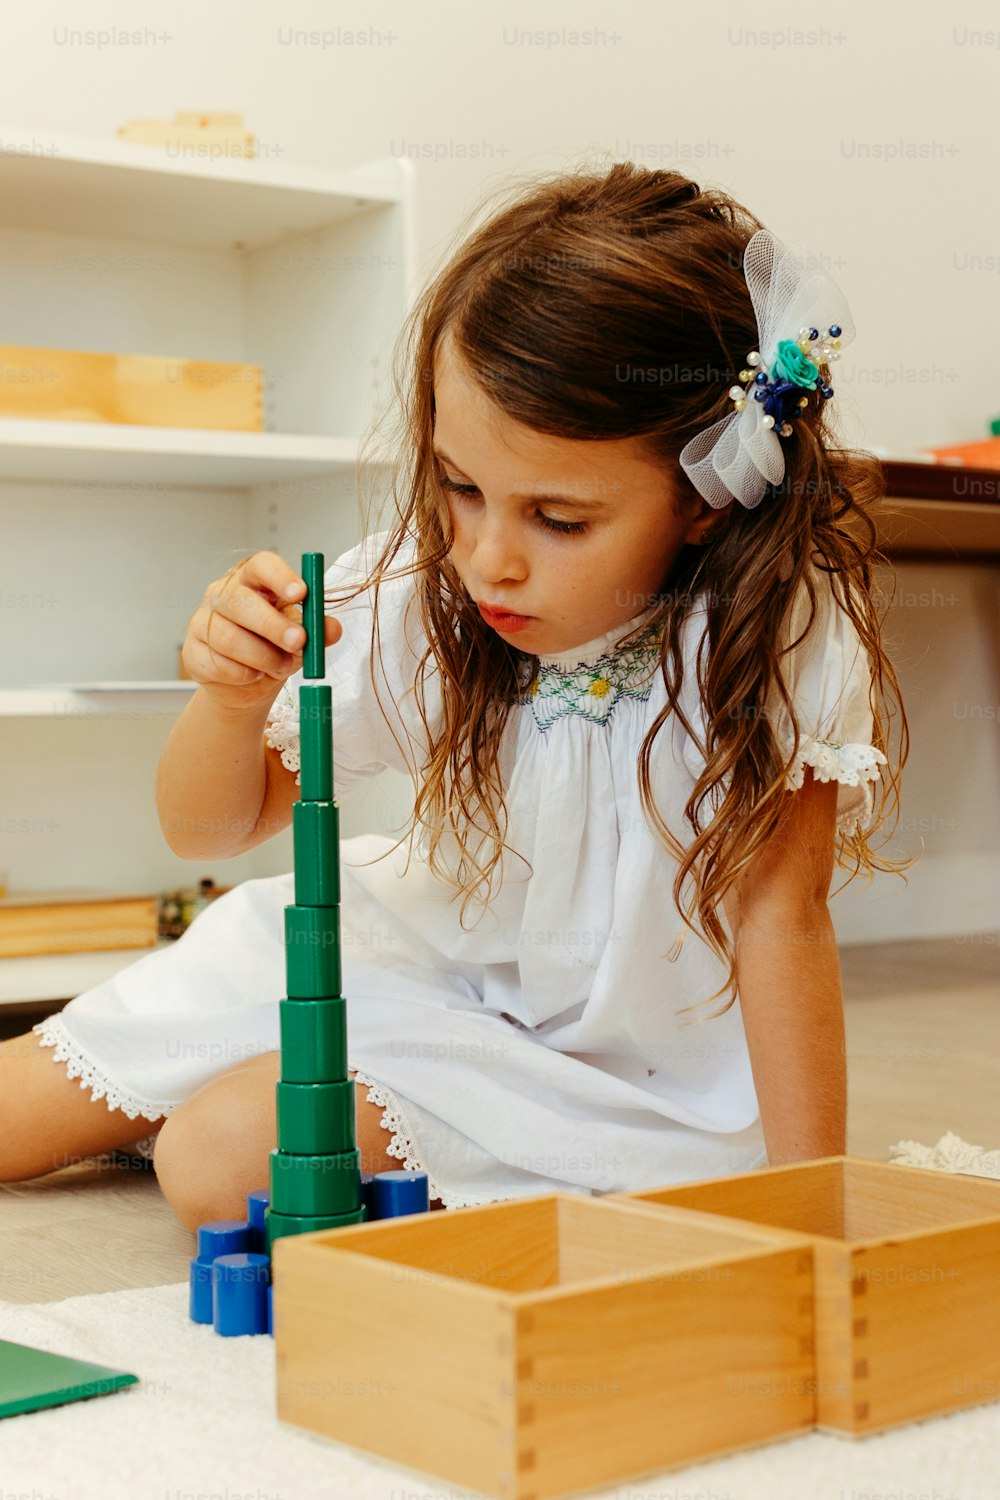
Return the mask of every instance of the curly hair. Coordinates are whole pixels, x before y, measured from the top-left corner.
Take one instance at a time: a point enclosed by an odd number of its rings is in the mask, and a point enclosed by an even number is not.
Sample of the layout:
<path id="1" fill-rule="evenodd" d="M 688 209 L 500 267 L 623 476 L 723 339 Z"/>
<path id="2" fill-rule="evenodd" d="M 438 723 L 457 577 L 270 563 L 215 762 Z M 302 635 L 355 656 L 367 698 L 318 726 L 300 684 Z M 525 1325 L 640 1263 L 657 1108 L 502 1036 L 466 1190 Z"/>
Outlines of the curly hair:
<path id="1" fill-rule="evenodd" d="M 728 392 L 758 334 L 743 270 L 743 251 L 761 222 L 722 190 L 703 188 L 679 172 L 616 162 L 606 171 L 583 170 L 504 183 L 503 200 L 477 228 L 467 221 L 459 247 L 413 304 L 396 351 L 392 376 L 398 424 L 388 450 L 394 518 L 380 556 L 360 589 L 374 589 L 373 680 L 380 582 L 406 539 L 416 543 L 411 575 L 428 647 L 417 668 L 414 692 L 430 749 L 424 765 L 413 769 L 416 794 L 409 834 L 422 825 L 429 868 L 468 902 L 484 885 L 486 907 L 507 831 L 499 752 L 508 712 L 522 690 L 524 657 L 485 624 L 450 561 L 442 490 L 433 452 L 435 359 L 447 335 L 475 383 L 506 416 L 542 434 L 596 440 L 635 437 L 668 478 L 674 496 L 696 495 L 677 459 L 687 440 L 733 410 Z M 834 444 L 827 402 L 814 390 L 783 447 L 787 472 L 756 509 L 730 505 L 700 546 L 683 546 L 654 613 L 667 701 L 642 743 L 637 766 L 643 812 L 678 863 L 671 896 L 685 925 L 703 937 L 728 970 L 727 983 L 698 1006 L 729 992 L 726 1011 L 737 996 L 735 955 L 717 911 L 723 897 L 787 817 L 786 777 L 795 762 L 801 736 L 777 649 L 797 591 L 805 587 L 812 608 L 802 641 L 817 614 L 813 568 L 828 574 L 834 597 L 853 623 L 872 664 L 873 745 L 887 755 L 880 800 L 869 829 L 838 830 L 837 863 L 851 872 L 901 871 L 908 862 L 878 858 L 869 845 L 899 801 L 899 778 L 909 747 L 899 682 L 883 646 L 872 571 L 881 562 L 872 511 L 884 495 L 883 469 L 874 455 Z M 666 826 L 651 795 L 652 743 L 672 712 L 699 746 L 705 763 L 683 811 L 691 836 L 685 845 Z M 705 626 L 696 677 L 704 718 L 704 742 L 681 709 L 682 627 L 697 599 L 705 604 Z M 784 705 L 795 736 L 790 754 L 782 753 L 767 705 Z M 671 381 L 620 380 L 620 367 L 661 370 L 669 350 Z M 441 712 L 428 719 L 425 681 L 432 662 L 437 670 Z M 900 741 L 896 766 L 887 753 L 893 703 L 898 704 Z M 482 865 L 468 840 L 475 828 L 493 847 Z M 372 439 L 361 445 L 356 477 L 360 492 Z M 458 855 L 454 870 L 441 855 L 444 839 Z M 690 876 L 691 900 L 682 907 L 682 891 Z"/>

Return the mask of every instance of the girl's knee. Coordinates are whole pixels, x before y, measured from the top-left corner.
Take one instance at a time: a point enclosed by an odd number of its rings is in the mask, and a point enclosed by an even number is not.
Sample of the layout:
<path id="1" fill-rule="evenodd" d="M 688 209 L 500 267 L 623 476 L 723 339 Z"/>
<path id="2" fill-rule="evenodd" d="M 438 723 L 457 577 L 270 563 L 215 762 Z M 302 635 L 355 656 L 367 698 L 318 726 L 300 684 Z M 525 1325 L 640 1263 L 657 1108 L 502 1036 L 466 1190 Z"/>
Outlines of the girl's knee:
<path id="1" fill-rule="evenodd" d="M 189 1130 L 183 1119 L 173 1129 L 169 1120 L 161 1129 L 154 1147 L 153 1162 L 160 1189 L 176 1217 L 193 1233 L 203 1223 L 226 1219 L 243 1220 L 247 1217 L 247 1194 L 268 1185 L 270 1146 L 249 1141 L 227 1143 L 218 1131 L 212 1132 L 207 1140 L 204 1132 Z"/>
<path id="2" fill-rule="evenodd" d="M 247 1193 L 270 1186 L 270 1154 L 277 1144 L 275 1084 L 279 1075 L 279 1055 L 275 1053 L 254 1059 L 251 1066 L 241 1064 L 209 1082 L 176 1109 L 163 1124 L 155 1143 L 153 1161 L 160 1187 L 177 1218 L 194 1232 L 201 1223 L 224 1218 L 245 1219 Z M 356 1135 L 361 1171 L 380 1171 L 398 1169 L 399 1162 L 385 1154 L 391 1138 L 381 1124 L 382 1109 L 367 1100 L 368 1085 L 355 1084 Z"/>
<path id="3" fill-rule="evenodd" d="M 193 1231 L 203 1222 L 228 1218 L 245 1219 L 247 1193 L 268 1186 L 270 1152 L 276 1144 L 274 1085 L 278 1071 L 277 1054 L 267 1055 L 274 1060 L 256 1059 L 253 1067 L 240 1066 L 210 1081 L 182 1104 L 167 1118 L 155 1142 L 153 1162 L 160 1187 L 177 1218 Z"/>
<path id="4" fill-rule="evenodd" d="M 160 1189 L 174 1214 L 185 1227 L 195 1232 L 201 1223 L 232 1216 L 215 1209 L 219 1184 L 212 1169 L 212 1152 L 206 1150 L 202 1135 L 189 1120 L 186 1105 L 181 1105 L 168 1118 L 159 1132 L 153 1149 L 153 1164 Z"/>

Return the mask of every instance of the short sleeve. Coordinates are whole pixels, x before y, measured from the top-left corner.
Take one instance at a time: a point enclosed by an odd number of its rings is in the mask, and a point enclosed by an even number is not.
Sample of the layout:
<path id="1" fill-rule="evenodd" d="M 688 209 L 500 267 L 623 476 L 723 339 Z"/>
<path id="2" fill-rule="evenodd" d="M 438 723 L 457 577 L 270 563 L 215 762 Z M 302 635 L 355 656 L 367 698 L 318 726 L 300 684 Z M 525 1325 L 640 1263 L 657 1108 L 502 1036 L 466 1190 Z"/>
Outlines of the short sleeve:
<path id="1" fill-rule="evenodd" d="M 810 600 L 803 582 L 786 616 L 783 645 L 799 642 L 779 657 L 779 667 L 798 722 L 799 746 L 785 781 L 788 791 L 802 788 L 807 765 L 817 780 L 838 782 L 837 830 L 848 835 L 870 824 L 874 803 L 874 783 L 887 757 L 872 744 L 873 716 L 870 701 L 872 674 L 870 659 L 852 620 L 836 601 L 829 574 L 814 568 L 815 614 L 807 635 L 799 641 L 810 616 Z M 704 721 L 697 695 L 695 654 L 704 637 L 704 607 L 685 623 L 688 628 L 681 704 L 702 737 Z M 774 690 L 769 710 L 776 739 L 786 760 L 791 754 L 795 736 L 788 710 Z M 695 777 L 701 775 L 705 761 L 695 742 L 686 736 L 683 752 L 684 763 Z"/>
<path id="2" fill-rule="evenodd" d="M 809 634 L 781 658 L 781 669 L 799 724 L 799 747 L 785 783 L 789 790 L 801 789 L 807 765 L 817 780 L 838 782 L 837 829 L 847 835 L 869 825 L 874 803 L 873 783 L 880 778 L 880 766 L 887 764 L 885 755 L 872 745 L 873 717 L 870 701 L 873 668 L 855 625 L 835 598 L 829 574 L 814 569 L 815 615 Z M 789 612 L 786 642 L 796 641 L 809 620 L 810 602 L 803 584 Z M 775 731 L 786 757 L 791 753 L 795 737 L 786 707 L 778 702 L 772 711 Z"/>
<path id="3" fill-rule="evenodd" d="M 377 677 L 378 697 L 370 660 L 374 626 L 374 588 L 369 588 L 344 605 L 328 598 L 325 612 L 335 614 L 343 629 L 340 639 L 326 648 L 324 678 L 304 679 L 302 668 L 286 680 L 268 715 L 264 731 L 267 744 L 280 752 L 283 766 L 296 772 L 296 784 L 301 786 L 299 716 L 299 689 L 304 681 L 331 686 L 334 784 L 336 794 L 388 768 L 413 775 L 414 759 L 427 738 L 414 696 L 415 672 L 428 643 L 420 625 L 414 586 L 415 575 L 399 578 L 391 576 L 412 562 L 416 544 L 408 539 L 396 553 L 379 588 L 378 611 L 379 634 L 375 644 L 374 666 Z M 337 558 L 324 572 L 324 588 L 341 596 L 367 578 L 390 533 L 375 533 Z M 428 681 L 433 692 L 433 674 L 428 667 Z M 433 703 L 427 710 L 432 723 Z"/>

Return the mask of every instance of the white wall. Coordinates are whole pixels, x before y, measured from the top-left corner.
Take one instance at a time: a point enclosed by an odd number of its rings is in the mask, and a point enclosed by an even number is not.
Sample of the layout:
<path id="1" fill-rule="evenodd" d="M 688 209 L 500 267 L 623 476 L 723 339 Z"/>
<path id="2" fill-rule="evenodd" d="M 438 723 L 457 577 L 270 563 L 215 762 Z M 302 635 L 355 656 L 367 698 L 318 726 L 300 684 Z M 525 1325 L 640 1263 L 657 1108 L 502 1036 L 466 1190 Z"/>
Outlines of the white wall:
<path id="1" fill-rule="evenodd" d="M 899 458 L 922 445 L 981 437 L 1000 408 L 995 339 L 1000 239 L 995 176 L 1000 19 L 994 6 L 968 4 L 924 18 L 902 3 L 789 8 L 511 3 L 492 8 L 431 0 L 417 6 L 249 0 L 79 5 L 68 0 L 40 0 L 4 11 L 1 124 L 106 136 L 131 117 L 170 117 L 177 108 L 239 109 L 258 138 L 260 155 L 286 162 L 342 167 L 390 153 L 415 159 L 419 281 L 431 275 L 455 243 L 459 224 L 485 191 L 513 175 L 630 158 L 675 167 L 730 190 L 791 245 L 817 255 L 848 292 L 860 333 L 837 371 L 837 404 L 845 439 Z M 873 896 L 857 884 L 833 905 L 842 939 L 857 940 L 995 926 L 1000 808 L 996 570 L 987 566 L 900 565 L 899 590 L 917 601 L 897 607 L 889 624 L 915 742 L 894 853 L 926 851 L 910 885 L 880 878 Z M 291 866 L 290 833 L 252 857 L 205 870 L 229 881 Z M 366 800 L 363 818 L 379 822 L 408 805 L 391 775 Z M 952 603 L 919 603 L 936 591 Z"/>

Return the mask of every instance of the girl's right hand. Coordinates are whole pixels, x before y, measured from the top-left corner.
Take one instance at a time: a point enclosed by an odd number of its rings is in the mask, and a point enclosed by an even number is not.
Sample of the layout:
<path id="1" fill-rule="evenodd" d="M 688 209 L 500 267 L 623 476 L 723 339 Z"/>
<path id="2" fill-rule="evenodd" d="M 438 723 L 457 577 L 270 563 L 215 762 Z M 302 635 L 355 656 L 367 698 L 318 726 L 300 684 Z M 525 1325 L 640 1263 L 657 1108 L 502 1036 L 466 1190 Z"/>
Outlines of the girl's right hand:
<path id="1" fill-rule="evenodd" d="M 271 707 L 283 682 L 302 667 L 305 635 L 300 604 L 306 593 L 306 583 L 285 560 L 272 551 L 259 551 L 207 586 L 201 603 L 190 619 L 181 654 L 186 671 L 223 707 L 237 709 Z M 335 616 L 324 615 L 326 646 L 339 640 L 343 628 Z"/>

